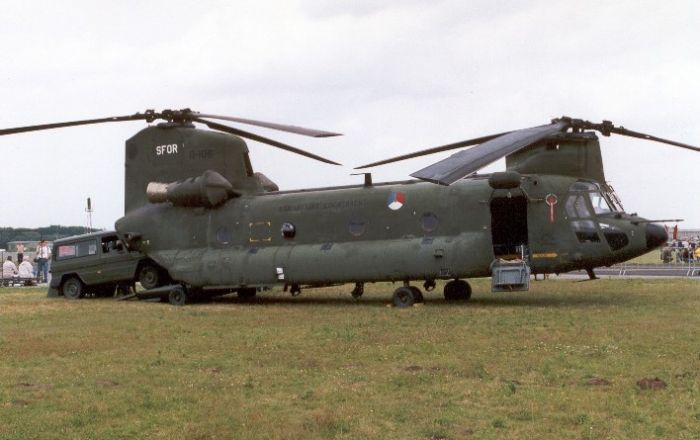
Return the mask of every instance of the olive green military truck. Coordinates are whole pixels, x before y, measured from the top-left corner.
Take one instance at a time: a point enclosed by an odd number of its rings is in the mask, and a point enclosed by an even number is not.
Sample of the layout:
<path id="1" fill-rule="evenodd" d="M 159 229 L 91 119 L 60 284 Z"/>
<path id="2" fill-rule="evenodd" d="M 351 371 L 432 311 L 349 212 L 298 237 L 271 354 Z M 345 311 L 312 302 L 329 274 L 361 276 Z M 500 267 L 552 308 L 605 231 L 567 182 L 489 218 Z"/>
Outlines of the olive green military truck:
<path id="1" fill-rule="evenodd" d="M 166 273 L 140 252 L 129 248 L 124 240 L 114 231 L 103 231 L 94 233 L 64 238 L 54 242 L 51 260 L 51 278 L 48 297 L 62 296 L 68 299 L 78 299 L 87 295 L 98 297 L 112 297 L 118 289 L 125 293 L 132 289 L 137 281 L 147 290 L 164 284 L 168 278 Z"/>

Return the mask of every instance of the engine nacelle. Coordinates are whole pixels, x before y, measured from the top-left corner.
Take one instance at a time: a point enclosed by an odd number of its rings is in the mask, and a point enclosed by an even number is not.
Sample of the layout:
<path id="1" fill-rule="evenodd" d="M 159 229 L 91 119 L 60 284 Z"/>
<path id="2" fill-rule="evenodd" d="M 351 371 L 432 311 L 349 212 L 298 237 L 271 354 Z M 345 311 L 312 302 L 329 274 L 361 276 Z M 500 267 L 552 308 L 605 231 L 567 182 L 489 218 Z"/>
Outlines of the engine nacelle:
<path id="1" fill-rule="evenodd" d="M 510 189 L 519 187 L 521 182 L 521 174 L 517 172 L 511 171 L 507 171 L 503 172 L 495 172 L 489 176 L 488 182 L 490 187 L 494 189 Z"/>
<path id="2" fill-rule="evenodd" d="M 164 203 L 169 202 L 176 206 L 189 207 L 199 207 L 212 208 L 217 206 L 229 199 L 235 195 L 230 182 L 220 174 L 214 171 L 206 170 L 201 176 L 169 183 L 150 182 L 147 187 L 147 196 L 150 203 Z"/>

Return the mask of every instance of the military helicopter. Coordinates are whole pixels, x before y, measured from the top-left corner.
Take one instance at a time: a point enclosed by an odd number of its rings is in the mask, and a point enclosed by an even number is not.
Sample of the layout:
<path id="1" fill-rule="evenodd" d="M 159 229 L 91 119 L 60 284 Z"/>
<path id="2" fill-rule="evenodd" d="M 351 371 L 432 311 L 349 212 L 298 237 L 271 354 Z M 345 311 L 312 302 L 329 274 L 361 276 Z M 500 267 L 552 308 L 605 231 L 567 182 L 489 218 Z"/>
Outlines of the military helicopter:
<path id="1" fill-rule="evenodd" d="M 352 297 L 360 298 L 366 282 L 391 281 L 403 284 L 394 291 L 392 301 L 399 308 L 423 301 L 423 292 L 411 282 L 421 281 L 426 292 L 435 289 L 437 279 L 447 280 L 443 294 L 450 301 L 468 300 L 472 294 L 467 278 L 491 276 L 493 291 L 528 290 L 530 276 L 584 269 L 594 278 L 594 268 L 625 261 L 666 243 L 666 230 L 655 222 L 624 211 L 622 203 L 605 178 L 597 131 L 605 136 L 616 134 L 659 142 L 696 151 L 700 148 L 634 131 L 605 121 L 598 123 L 567 117 L 555 118 L 549 124 L 470 139 L 357 167 L 361 169 L 428 154 L 472 146 L 410 175 L 418 179 L 374 184 L 368 172 L 362 185 L 282 191 L 266 176 L 254 172 L 244 138 L 255 140 L 331 164 L 335 162 L 264 137 L 210 120 L 214 119 L 254 125 L 317 137 L 338 135 L 329 132 L 197 112 L 183 109 L 15 128 L 0 130 L 0 135 L 96 123 L 140 120 L 165 122 L 145 128 L 126 141 L 125 167 L 125 214 L 114 226 L 130 247 L 146 255 L 135 276 L 153 293 L 167 296 L 172 304 L 183 304 L 196 297 L 237 293 L 240 298 L 252 298 L 259 289 L 278 284 L 296 296 L 303 288 L 353 283 Z M 476 171 L 505 156 L 506 171 L 480 175 Z M 194 123 L 204 124 L 212 130 L 195 129 Z"/>

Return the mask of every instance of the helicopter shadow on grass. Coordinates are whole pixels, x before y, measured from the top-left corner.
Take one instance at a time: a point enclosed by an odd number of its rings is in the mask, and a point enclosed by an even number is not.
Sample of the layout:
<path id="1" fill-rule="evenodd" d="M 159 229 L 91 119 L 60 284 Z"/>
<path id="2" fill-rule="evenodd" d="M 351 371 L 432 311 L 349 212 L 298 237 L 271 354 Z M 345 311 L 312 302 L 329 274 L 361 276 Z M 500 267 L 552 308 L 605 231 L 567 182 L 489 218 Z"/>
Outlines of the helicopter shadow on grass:
<path id="1" fill-rule="evenodd" d="M 425 307 L 465 307 L 469 308 L 528 307 L 591 307 L 622 306 L 633 303 L 634 299 L 628 296 L 610 295 L 586 295 L 582 294 L 577 296 L 533 295 L 481 296 L 477 296 L 468 301 L 461 301 L 447 302 L 437 295 L 433 296 L 426 294 Z M 393 305 L 391 296 L 365 296 L 358 300 L 349 296 L 300 296 L 296 297 L 268 296 L 261 295 L 253 299 L 243 300 L 233 296 L 217 297 L 205 302 L 205 304 L 234 304 L 244 306 L 304 306 L 314 305 L 319 306 L 361 307 L 385 307 Z"/>

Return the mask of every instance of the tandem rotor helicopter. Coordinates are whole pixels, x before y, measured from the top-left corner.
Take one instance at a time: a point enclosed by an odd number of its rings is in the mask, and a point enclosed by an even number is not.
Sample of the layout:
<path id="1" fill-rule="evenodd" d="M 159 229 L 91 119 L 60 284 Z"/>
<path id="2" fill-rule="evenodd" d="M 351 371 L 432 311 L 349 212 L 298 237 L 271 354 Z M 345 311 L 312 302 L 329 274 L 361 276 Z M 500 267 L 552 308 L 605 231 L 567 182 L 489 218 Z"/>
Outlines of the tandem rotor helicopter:
<path id="1" fill-rule="evenodd" d="M 549 124 L 480 137 L 364 165 L 360 169 L 434 153 L 472 146 L 410 175 L 417 180 L 375 183 L 368 172 L 362 185 L 282 191 L 269 179 L 253 169 L 244 137 L 331 164 L 338 163 L 262 136 L 211 120 L 224 120 L 316 137 L 337 136 L 331 132 L 203 113 L 183 109 L 22 127 L 0 130 L 0 135 L 91 124 L 137 120 L 162 122 L 146 127 L 125 142 L 125 215 L 115 223 L 116 232 L 129 251 L 141 255 L 126 277 L 140 282 L 148 291 L 181 305 L 196 297 L 237 293 L 240 298 L 253 297 L 259 289 L 279 284 L 296 296 L 303 288 L 354 283 L 353 297 L 360 298 L 366 282 L 390 281 L 401 282 L 391 298 L 397 307 L 409 306 L 424 299 L 421 289 L 410 283 L 419 281 L 427 292 L 433 290 L 437 279 L 448 280 L 443 293 L 446 300 L 468 300 L 472 294 L 467 278 L 491 276 L 493 291 L 528 290 L 530 275 L 557 273 L 583 269 L 594 279 L 593 269 L 628 260 L 666 243 L 666 230 L 653 221 L 625 212 L 612 187 L 606 182 L 597 132 L 605 136 L 616 134 L 664 143 L 698 152 L 700 148 L 626 129 L 606 121 L 599 123 L 565 117 L 554 119 Z M 52 281 L 50 292 L 75 299 L 94 288 L 76 274 L 67 273 Z M 475 172 L 505 156 L 506 171 L 480 175 Z M 204 124 L 212 130 L 197 129 L 193 123 Z M 80 251 L 65 257 L 79 258 Z"/>

